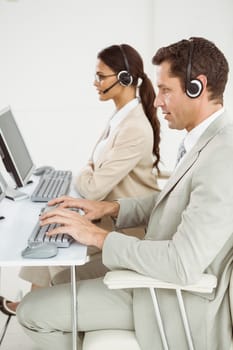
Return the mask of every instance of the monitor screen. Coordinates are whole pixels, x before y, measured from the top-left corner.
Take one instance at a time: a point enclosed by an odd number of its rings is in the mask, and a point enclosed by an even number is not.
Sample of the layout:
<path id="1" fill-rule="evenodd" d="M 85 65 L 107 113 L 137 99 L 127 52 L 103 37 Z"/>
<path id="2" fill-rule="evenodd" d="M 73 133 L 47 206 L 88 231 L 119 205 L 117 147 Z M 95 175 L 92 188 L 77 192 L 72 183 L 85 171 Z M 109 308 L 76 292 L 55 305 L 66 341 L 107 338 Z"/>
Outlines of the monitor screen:
<path id="1" fill-rule="evenodd" d="M 8 107 L 1 111 L 0 112 L 0 154 L 2 158 L 4 165 L 6 169 L 13 177 L 17 187 L 21 187 L 27 184 L 27 182 L 31 176 L 34 169 L 34 165 L 30 155 L 20 131 L 17 125 L 13 115 L 9 107 Z"/>

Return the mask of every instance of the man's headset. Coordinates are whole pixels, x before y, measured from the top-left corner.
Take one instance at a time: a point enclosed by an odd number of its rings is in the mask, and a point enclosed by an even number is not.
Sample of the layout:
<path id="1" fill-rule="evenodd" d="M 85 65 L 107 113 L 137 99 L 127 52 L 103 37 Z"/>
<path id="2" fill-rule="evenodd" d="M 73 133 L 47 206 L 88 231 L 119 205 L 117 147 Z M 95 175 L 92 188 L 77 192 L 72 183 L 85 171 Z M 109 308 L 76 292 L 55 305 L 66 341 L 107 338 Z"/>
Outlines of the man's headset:
<path id="1" fill-rule="evenodd" d="M 185 91 L 188 97 L 192 98 L 196 98 L 200 96 L 202 92 L 203 88 L 203 86 L 202 82 L 198 79 L 193 79 L 191 78 L 192 66 L 192 59 L 194 47 L 194 43 L 192 39 L 188 42 L 190 42 L 189 56 L 188 61 L 186 76 L 186 84 Z"/>
<path id="2" fill-rule="evenodd" d="M 130 86 L 133 82 L 133 78 L 130 72 L 128 60 L 125 52 L 122 46 L 123 45 L 119 45 L 124 61 L 124 63 L 126 70 L 124 70 L 120 71 L 117 75 L 117 81 L 115 82 L 109 87 L 102 91 L 103 94 L 107 93 L 110 90 L 116 85 L 119 83 L 121 85 L 127 87 L 125 86 Z"/>

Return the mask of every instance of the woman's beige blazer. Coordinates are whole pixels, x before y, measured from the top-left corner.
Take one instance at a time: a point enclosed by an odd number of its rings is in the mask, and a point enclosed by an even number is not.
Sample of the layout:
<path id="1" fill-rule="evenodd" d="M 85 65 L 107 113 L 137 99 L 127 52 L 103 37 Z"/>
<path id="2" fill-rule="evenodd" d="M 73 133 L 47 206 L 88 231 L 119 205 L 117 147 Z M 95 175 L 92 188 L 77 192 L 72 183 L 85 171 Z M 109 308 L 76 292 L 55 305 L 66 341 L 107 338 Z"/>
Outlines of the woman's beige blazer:
<path id="1" fill-rule="evenodd" d="M 128 115 L 118 126 L 113 132 L 108 142 L 105 147 L 105 150 L 94 166 L 87 165 L 79 174 L 76 179 L 75 183 L 77 191 L 84 197 L 88 199 L 101 200 L 114 200 L 121 197 L 132 197 L 144 195 L 151 193 L 157 188 L 156 178 L 152 171 L 153 169 L 153 158 L 152 154 L 153 142 L 153 133 L 152 128 L 146 116 L 140 102 L 140 104 L 130 111 Z M 90 163 L 93 164 L 92 159 L 90 159 Z"/>

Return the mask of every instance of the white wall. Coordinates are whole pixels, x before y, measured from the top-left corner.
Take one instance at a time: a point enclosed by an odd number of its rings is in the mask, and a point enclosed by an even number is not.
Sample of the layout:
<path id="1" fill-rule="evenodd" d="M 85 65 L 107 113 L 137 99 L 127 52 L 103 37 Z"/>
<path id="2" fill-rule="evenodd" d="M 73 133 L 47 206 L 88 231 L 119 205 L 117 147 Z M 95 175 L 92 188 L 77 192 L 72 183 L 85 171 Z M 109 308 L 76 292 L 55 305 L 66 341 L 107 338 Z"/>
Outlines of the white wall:
<path id="1" fill-rule="evenodd" d="M 112 102 L 100 103 L 93 84 L 93 76 L 95 69 L 96 55 L 99 50 L 110 44 L 126 42 L 136 47 L 144 58 L 146 69 L 153 80 L 153 67 L 150 60 L 159 46 L 192 36 L 204 36 L 215 42 L 224 52 L 233 67 L 233 47 L 231 43 L 233 35 L 233 0 L 198 0 L 194 2 L 189 0 L 166 1 L 160 0 L 120 0 L 116 1 L 102 0 L 96 2 L 92 0 L 0 0 L 0 42 L 1 46 L 0 65 L 0 107 L 10 104 L 17 120 L 36 165 L 51 164 L 58 168 L 66 168 L 77 172 L 86 161 L 95 142 L 112 110 L 113 106 Z M 162 121 L 163 128 L 161 149 L 166 168 L 172 168 L 174 162 L 176 149 L 182 133 L 167 129 L 167 124 Z M 231 78 L 226 95 L 226 100 L 229 110 L 233 111 L 233 101 L 230 97 L 233 83 Z"/>
<path id="2" fill-rule="evenodd" d="M 49 164 L 58 168 L 71 169 L 75 173 L 85 163 L 96 140 L 111 113 L 113 106 L 112 102 L 100 103 L 93 84 L 93 77 L 95 69 L 96 55 L 99 50 L 111 44 L 129 43 L 139 50 L 144 59 L 147 72 L 153 79 L 154 69 L 151 63 L 151 58 L 159 47 L 190 36 L 204 36 L 212 40 L 224 51 L 232 70 L 233 64 L 233 22 L 232 18 L 233 8 L 233 0 L 175 0 L 117 0 L 84 0 L 0 0 L 0 107 L 10 104 L 36 165 Z M 162 120 L 162 141 L 161 145 L 162 157 L 167 168 L 172 168 L 176 154 L 176 149 L 183 133 L 169 130 Z M 5 272 L 8 282 L 4 285 L 10 297 L 15 295 L 14 282 L 17 274 L 13 268 Z M 225 96 L 229 111 L 233 114 L 232 87 L 232 76 Z"/>

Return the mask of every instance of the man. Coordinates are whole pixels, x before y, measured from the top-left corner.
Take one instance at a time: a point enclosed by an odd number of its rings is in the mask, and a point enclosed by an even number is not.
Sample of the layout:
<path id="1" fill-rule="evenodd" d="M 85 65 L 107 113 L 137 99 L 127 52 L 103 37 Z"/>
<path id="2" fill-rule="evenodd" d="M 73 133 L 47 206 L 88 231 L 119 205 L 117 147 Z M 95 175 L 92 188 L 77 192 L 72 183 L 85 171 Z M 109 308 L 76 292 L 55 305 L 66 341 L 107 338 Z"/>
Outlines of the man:
<path id="1" fill-rule="evenodd" d="M 186 153 L 177 165 L 173 174 L 162 191 L 145 198 L 122 199 L 115 202 L 94 202 L 64 197 L 50 202 L 62 206 L 42 216 L 42 225 L 52 222 L 62 223 L 66 229 L 77 241 L 103 249 L 103 262 L 110 269 L 131 269 L 143 274 L 167 281 L 179 283 L 195 283 L 203 272 L 215 274 L 218 280 L 218 285 L 214 293 L 207 295 L 186 293 L 184 297 L 196 350 L 229 350 L 232 334 L 231 317 L 229 309 L 228 287 L 232 265 L 233 221 L 232 211 L 233 205 L 233 164 L 231 160 L 233 152 L 233 124 L 223 108 L 223 94 L 227 80 L 228 65 L 224 56 L 214 44 L 203 38 L 186 39 L 158 50 L 153 59 L 157 72 L 156 76 L 158 92 L 154 105 L 160 108 L 171 129 L 187 129 L 184 145 Z M 103 284 L 101 279 L 80 281 L 78 296 L 78 321 L 80 331 L 109 328 L 134 329 L 142 350 L 163 349 L 154 316 L 152 303 L 148 291 L 140 290 L 109 291 Z M 70 326 L 69 298 L 66 292 L 67 286 L 61 285 L 34 292 L 25 297 L 18 311 L 18 319 L 32 338 L 45 349 L 64 349 L 70 347 Z M 175 297 L 172 292 L 163 290 L 158 293 L 160 307 L 162 311 L 171 349 L 187 350 L 187 346 Z M 122 228 L 147 223 L 147 231 L 144 241 L 115 232 L 107 232 L 93 225 L 90 220 L 96 219 L 105 215 L 109 215 L 116 219 L 116 226 Z M 85 211 L 85 218 L 65 208 L 80 207 Z M 48 234 L 54 234 L 64 230 L 58 228 Z"/>

